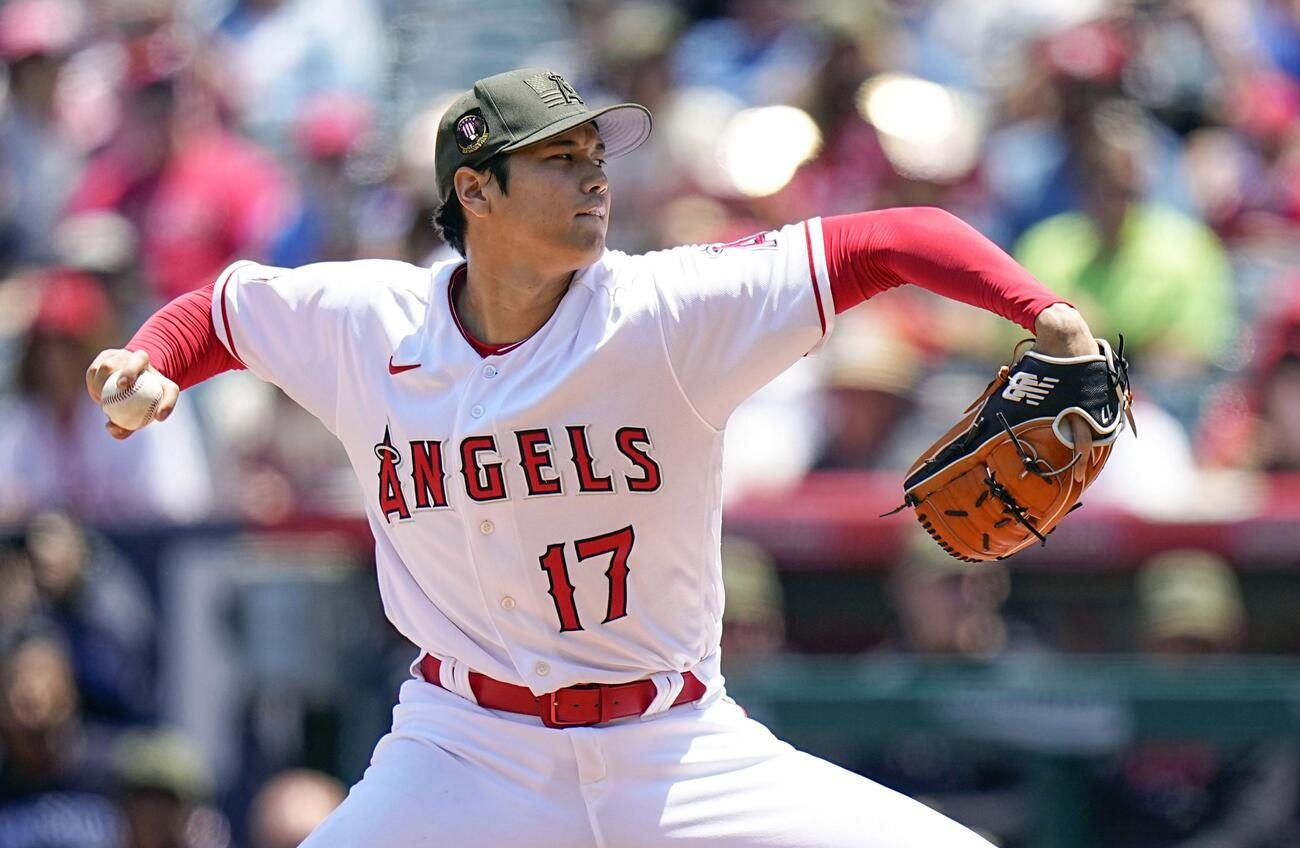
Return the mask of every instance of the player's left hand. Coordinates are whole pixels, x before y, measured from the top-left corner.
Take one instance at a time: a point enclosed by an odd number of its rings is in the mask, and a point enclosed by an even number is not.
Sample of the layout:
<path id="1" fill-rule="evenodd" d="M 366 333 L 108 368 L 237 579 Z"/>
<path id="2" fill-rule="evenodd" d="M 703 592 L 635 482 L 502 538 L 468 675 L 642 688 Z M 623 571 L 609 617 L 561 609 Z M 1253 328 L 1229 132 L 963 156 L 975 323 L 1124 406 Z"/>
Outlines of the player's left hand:
<path id="1" fill-rule="evenodd" d="M 1037 318 L 1035 326 L 1036 339 L 1033 349 L 1043 354 L 1056 357 L 1065 357 L 1096 354 L 1098 349 L 1095 339 L 1084 318 L 1076 309 L 1065 303 L 1057 303 L 1042 311 Z M 1080 415 L 1071 415 L 1068 419 L 1076 452 L 1085 458 L 1074 465 L 1073 476 L 1076 481 L 1083 481 L 1085 473 L 1085 463 L 1091 455 L 1093 444 L 1093 430 Z"/>
<path id="2" fill-rule="evenodd" d="M 1093 338 L 1082 319 L 1058 309 L 1039 322 L 1035 349 L 1021 356 L 1021 345 L 957 425 L 920 456 L 904 478 L 904 505 L 912 507 L 922 526 L 948 554 L 971 563 L 1010 556 L 1035 542 L 1046 544 L 1048 534 L 1079 504 L 1082 494 L 1100 473 L 1124 427 L 1132 423 L 1128 370 L 1121 349 L 1114 351 L 1106 340 Z"/>

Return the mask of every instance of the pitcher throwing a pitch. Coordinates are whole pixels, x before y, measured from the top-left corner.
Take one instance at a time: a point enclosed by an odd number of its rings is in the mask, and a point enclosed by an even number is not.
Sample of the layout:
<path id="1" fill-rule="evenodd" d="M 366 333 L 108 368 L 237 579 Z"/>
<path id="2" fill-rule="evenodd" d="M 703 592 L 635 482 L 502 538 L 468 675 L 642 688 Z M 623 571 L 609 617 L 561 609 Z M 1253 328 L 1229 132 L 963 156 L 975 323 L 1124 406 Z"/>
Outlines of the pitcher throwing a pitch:
<path id="1" fill-rule="evenodd" d="M 122 350 L 103 351 L 88 369 L 88 388 L 98 403 L 107 377 L 121 368 L 121 389 L 149 368 L 161 373 L 165 389 L 156 418 L 165 421 L 182 389 L 227 370 L 244 368 L 277 385 L 340 438 L 364 492 L 386 615 L 420 650 L 365 777 L 305 844 L 311 848 L 434 846 L 637 848 L 668 845 L 971 848 L 989 843 L 920 803 L 788 746 L 728 699 L 721 674 L 720 473 L 724 427 L 736 405 L 828 338 L 838 314 L 893 286 L 909 282 L 999 314 L 1036 333 L 1038 354 L 1065 358 L 1097 356 L 1098 346 L 1080 315 L 967 225 L 936 209 L 895 209 L 804 221 L 725 245 L 689 246 L 635 257 L 605 248 L 611 196 L 604 160 L 632 152 L 651 132 L 650 114 L 633 103 L 592 110 L 560 75 L 527 68 L 481 80 L 450 107 L 439 125 L 436 156 L 443 235 L 465 258 L 424 268 L 393 261 L 330 263 L 287 269 L 238 261 L 207 287 L 164 306 Z M 1086 457 L 1092 431 L 1076 416 L 1073 442 Z"/>

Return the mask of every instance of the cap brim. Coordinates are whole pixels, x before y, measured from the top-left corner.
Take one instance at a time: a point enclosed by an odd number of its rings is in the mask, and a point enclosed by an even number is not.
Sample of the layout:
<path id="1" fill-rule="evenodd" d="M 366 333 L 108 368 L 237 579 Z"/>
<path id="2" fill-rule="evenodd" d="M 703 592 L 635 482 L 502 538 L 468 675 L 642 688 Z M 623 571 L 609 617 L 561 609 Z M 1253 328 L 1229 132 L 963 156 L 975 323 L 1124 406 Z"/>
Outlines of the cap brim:
<path id="1" fill-rule="evenodd" d="M 587 123 L 594 122 L 605 146 L 605 159 L 612 159 L 630 153 L 646 141 L 652 131 L 652 119 L 648 110 L 639 104 L 625 103 L 605 107 L 565 118 L 541 129 L 503 148 L 501 152 L 512 152 L 541 142 Z"/>

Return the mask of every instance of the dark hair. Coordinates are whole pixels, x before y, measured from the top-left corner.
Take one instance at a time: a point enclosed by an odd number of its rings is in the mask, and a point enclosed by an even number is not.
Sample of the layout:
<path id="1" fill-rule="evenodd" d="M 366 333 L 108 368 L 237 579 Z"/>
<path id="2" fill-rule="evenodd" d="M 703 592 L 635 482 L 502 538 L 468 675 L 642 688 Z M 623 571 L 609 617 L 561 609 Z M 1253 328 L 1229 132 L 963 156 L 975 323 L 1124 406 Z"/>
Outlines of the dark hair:
<path id="1" fill-rule="evenodd" d="M 466 257 L 465 236 L 467 221 L 464 210 L 453 187 L 450 196 L 436 211 L 433 222 L 443 240 L 452 246 L 462 257 Z M 498 181 L 503 194 L 508 193 L 509 154 L 499 154 L 486 161 L 481 167 L 475 169 L 481 173 L 486 172 Z"/>

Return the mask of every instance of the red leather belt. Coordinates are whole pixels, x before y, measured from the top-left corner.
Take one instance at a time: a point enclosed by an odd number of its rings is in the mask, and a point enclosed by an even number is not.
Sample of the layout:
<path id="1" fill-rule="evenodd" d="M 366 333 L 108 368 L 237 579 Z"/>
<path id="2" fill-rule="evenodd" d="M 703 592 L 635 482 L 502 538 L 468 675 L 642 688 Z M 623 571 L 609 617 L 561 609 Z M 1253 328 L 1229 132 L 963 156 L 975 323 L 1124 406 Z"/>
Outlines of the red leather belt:
<path id="1" fill-rule="evenodd" d="M 627 717 L 642 715 L 655 698 L 658 690 L 650 679 L 623 684 L 593 684 L 567 687 L 541 696 L 534 695 L 528 688 L 499 681 L 471 670 L 468 683 L 479 705 L 486 708 L 540 717 L 546 726 L 554 728 L 589 726 Z M 706 687 L 691 671 L 683 672 L 684 686 L 671 706 L 695 701 L 704 695 Z M 426 682 L 442 687 L 440 676 L 441 661 L 430 655 L 425 655 L 418 666 Z"/>

